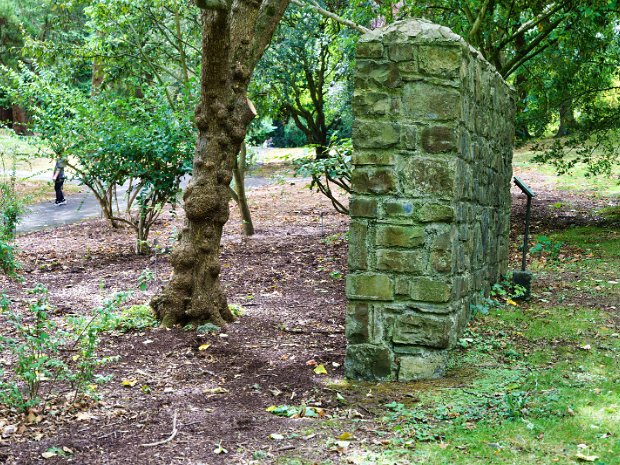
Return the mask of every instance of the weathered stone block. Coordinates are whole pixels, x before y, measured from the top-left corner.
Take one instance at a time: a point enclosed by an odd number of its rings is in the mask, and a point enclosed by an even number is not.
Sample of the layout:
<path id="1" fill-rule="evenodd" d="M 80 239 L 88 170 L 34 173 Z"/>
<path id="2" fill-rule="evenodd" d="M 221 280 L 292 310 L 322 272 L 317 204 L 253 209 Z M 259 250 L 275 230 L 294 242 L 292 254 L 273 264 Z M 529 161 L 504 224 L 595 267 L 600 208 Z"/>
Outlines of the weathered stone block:
<path id="1" fill-rule="evenodd" d="M 370 320 L 369 316 L 370 312 L 369 305 L 361 303 L 355 303 L 353 304 L 349 304 L 345 324 L 347 341 L 352 344 L 369 343 L 369 330 Z"/>
<path id="2" fill-rule="evenodd" d="M 456 173 L 454 162 L 446 159 L 438 159 L 419 157 L 409 157 L 401 161 L 402 169 L 401 174 L 403 190 L 406 195 L 436 195 L 445 198 L 451 198 L 454 191 L 456 181 Z"/>
<path id="3" fill-rule="evenodd" d="M 368 227 L 366 223 L 364 222 L 352 220 L 349 229 L 349 252 L 348 259 L 349 269 L 353 271 L 358 270 L 366 270 L 368 266 L 367 262 L 368 250 L 367 235 Z"/>
<path id="4" fill-rule="evenodd" d="M 388 168 L 368 168 L 366 169 L 354 169 L 352 175 L 352 190 L 357 193 L 361 194 L 365 193 L 384 194 L 392 192 L 396 186 L 396 178 L 394 172 Z"/>
<path id="5" fill-rule="evenodd" d="M 432 269 L 437 272 L 442 273 L 446 273 L 452 271 L 453 268 L 452 265 L 453 264 L 452 255 L 446 251 L 433 251 L 430 255 L 430 264 Z"/>
<path id="6" fill-rule="evenodd" d="M 395 247 L 405 247 L 409 248 L 416 247 L 423 245 L 425 240 L 425 235 L 424 228 L 420 227 L 410 226 L 386 225 L 378 225 L 376 232 L 376 245 L 380 246 Z"/>
<path id="7" fill-rule="evenodd" d="M 357 63 L 356 72 L 358 75 L 363 76 L 370 86 L 375 89 L 386 89 L 399 87 L 401 84 L 400 72 L 396 63 L 388 62 L 375 62 L 367 60 L 364 60 Z"/>
<path id="8" fill-rule="evenodd" d="M 376 218 L 378 215 L 378 201 L 374 198 L 352 197 L 350 201 L 350 215 L 353 217 L 359 217 Z"/>
<path id="9" fill-rule="evenodd" d="M 454 323 L 452 318 L 448 316 L 436 316 L 428 314 L 422 314 L 407 313 L 398 316 L 394 322 L 393 338 L 393 342 L 397 344 L 412 345 L 420 345 L 437 348 L 448 348 L 453 337 Z"/>
<path id="10" fill-rule="evenodd" d="M 422 146 L 425 152 L 433 154 L 438 153 L 452 152 L 456 150 L 456 140 L 453 128 L 442 126 L 424 127 L 421 137 Z"/>
<path id="11" fill-rule="evenodd" d="M 400 144 L 402 149 L 412 151 L 417 149 L 417 130 L 416 126 L 412 125 L 401 125 L 401 139 Z"/>
<path id="12" fill-rule="evenodd" d="M 355 148 L 387 148 L 395 146 L 399 142 L 400 136 L 398 125 L 389 122 L 369 121 L 365 121 L 357 120 L 353 127 L 353 139 Z"/>
<path id="13" fill-rule="evenodd" d="M 346 287 L 346 292 L 349 299 L 360 300 L 366 300 L 389 301 L 393 300 L 394 296 L 394 282 L 390 277 L 382 274 L 377 274 L 367 273 L 365 274 L 355 274 L 347 276 Z"/>
<path id="14" fill-rule="evenodd" d="M 355 379 L 376 380 L 387 380 L 392 378 L 392 367 L 393 361 L 391 352 L 388 348 L 380 345 L 362 344 L 348 345 L 345 361 L 345 375 L 349 378 Z"/>
<path id="15" fill-rule="evenodd" d="M 352 156 L 352 165 L 393 165 L 394 161 L 392 152 L 386 151 L 355 151 Z"/>
<path id="16" fill-rule="evenodd" d="M 383 202 L 383 209 L 386 215 L 390 217 L 413 217 L 415 212 L 415 208 L 413 202 L 406 200 L 389 199 Z"/>
<path id="17" fill-rule="evenodd" d="M 420 71 L 426 74 L 447 78 L 457 77 L 463 61 L 462 50 L 460 47 L 446 47 L 444 43 L 436 46 L 420 46 L 419 51 L 419 63 Z"/>
<path id="18" fill-rule="evenodd" d="M 417 211 L 417 219 L 421 222 L 427 223 L 430 222 L 451 222 L 454 218 L 454 210 L 451 206 L 433 203 L 431 204 L 425 204 L 419 207 Z"/>
<path id="19" fill-rule="evenodd" d="M 460 94 L 458 90 L 447 87 L 441 87 L 429 83 L 421 82 L 411 82 L 404 85 L 402 100 L 401 111 L 402 115 L 419 121 L 452 120 L 459 118 L 461 105 L 460 102 Z"/>
<path id="20" fill-rule="evenodd" d="M 421 274 L 424 270 L 426 264 L 424 259 L 424 255 L 419 251 L 408 251 L 388 249 L 381 249 L 377 251 L 376 266 L 378 270 L 409 273 L 414 274 Z"/>
<path id="21" fill-rule="evenodd" d="M 416 53 L 415 46 L 409 43 L 393 43 L 388 45 L 389 54 L 389 58 L 393 61 L 399 62 L 404 61 L 410 61 L 414 60 Z"/>
<path id="22" fill-rule="evenodd" d="M 383 54 L 383 44 L 380 42 L 368 42 L 360 41 L 357 46 L 356 52 L 357 58 L 381 58 Z"/>
<path id="23" fill-rule="evenodd" d="M 426 278 L 413 278 L 410 283 L 410 295 L 412 299 L 417 301 L 434 302 L 440 303 L 449 301 L 451 297 L 451 287 L 447 283 Z"/>
<path id="24" fill-rule="evenodd" d="M 406 276 L 397 276 L 395 280 L 395 294 L 398 296 L 407 296 L 410 294 L 409 285 L 410 277 Z"/>
<path id="25" fill-rule="evenodd" d="M 418 355 L 401 356 L 398 377 L 398 381 L 414 381 L 428 379 L 435 379 L 440 378 L 444 375 L 448 360 L 448 352 L 445 350 L 421 350 Z"/>
<path id="26" fill-rule="evenodd" d="M 353 98 L 353 104 L 360 114 L 369 115 L 384 115 L 390 113 L 392 109 L 391 97 L 388 94 L 376 92 L 364 92 L 356 91 Z"/>

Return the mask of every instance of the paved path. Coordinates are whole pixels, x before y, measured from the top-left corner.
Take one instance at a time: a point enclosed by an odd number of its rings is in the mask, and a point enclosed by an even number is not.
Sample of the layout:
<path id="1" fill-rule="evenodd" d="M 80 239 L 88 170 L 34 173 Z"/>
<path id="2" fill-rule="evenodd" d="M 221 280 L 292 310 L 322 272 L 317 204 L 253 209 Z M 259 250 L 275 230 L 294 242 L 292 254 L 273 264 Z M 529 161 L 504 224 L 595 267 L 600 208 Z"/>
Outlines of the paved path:
<path id="1" fill-rule="evenodd" d="M 85 193 L 67 195 L 67 203 L 64 205 L 56 206 L 53 201 L 41 203 L 30 206 L 27 213 L 22 218 L 17 227 L 17 233 L 23 233 L 75 223 L 87 219 L 101 217 L 101 211 L 98 203 L 94 195 L 88 189 Z M 274 181 L 268 178 L 248 176 L 245 183 L 248 190 L 270 184 Z M 118 195 L 119 199 L 120 208 L 124 209 L 124 202 L 120 201 L 123 196 L 121 188 Z M 53 189 L 50 195 L 53 196 Z M 182 184 L 186 185 L 187 181 Z"/>

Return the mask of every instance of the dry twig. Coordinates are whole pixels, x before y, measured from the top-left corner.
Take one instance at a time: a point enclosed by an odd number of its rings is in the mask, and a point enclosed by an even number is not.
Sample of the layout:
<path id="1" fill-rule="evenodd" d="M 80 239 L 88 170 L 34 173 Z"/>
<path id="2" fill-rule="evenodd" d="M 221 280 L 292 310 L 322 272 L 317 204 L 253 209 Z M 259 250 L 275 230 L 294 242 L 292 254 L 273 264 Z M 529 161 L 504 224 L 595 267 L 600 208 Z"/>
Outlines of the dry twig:
<path id="1" fill-rule="evenodd" d="M 161 441 L 155 442 L 153 443 L 141 444 L 142 447 L 152 447 L 162 445 L 167 443 L 173 440 L 176 436 L 178 432 L 177 427 L 177 411 L 174 412 L 173 421 L 173 428 L 171 433 L 169 437 Z"/>

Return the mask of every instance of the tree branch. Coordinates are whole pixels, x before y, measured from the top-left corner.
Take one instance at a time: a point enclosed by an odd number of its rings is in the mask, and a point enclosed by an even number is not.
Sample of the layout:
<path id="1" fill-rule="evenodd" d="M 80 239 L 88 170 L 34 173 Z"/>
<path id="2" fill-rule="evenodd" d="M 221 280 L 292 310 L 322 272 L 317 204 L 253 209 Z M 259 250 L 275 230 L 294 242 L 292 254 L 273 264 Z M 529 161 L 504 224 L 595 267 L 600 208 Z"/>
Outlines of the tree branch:
<path id="1" fill-rule="evenodd" d="M 342 17 L 334 13 L 324 9 L 315 3 L 308 3 L 301 0 L 291 0 L 290 4 L 291 3 L 300 7 L 304 8 L 308 8 L 324 16 L 359 32 L 363 34 L 370 32 L 370 30 L 352 21 Z"/>

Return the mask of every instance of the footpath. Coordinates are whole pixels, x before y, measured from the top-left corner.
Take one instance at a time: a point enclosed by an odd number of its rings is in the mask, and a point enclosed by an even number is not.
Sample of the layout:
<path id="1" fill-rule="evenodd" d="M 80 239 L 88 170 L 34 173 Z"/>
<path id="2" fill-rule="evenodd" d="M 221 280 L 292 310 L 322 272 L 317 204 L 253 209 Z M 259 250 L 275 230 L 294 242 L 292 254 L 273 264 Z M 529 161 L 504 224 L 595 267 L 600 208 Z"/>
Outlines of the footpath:
<path id="1" fill-rule="evenodd" d="M 96 218 L 101 216 L 101 212 L 99 204 L 92 192 L 88 191 L 77 194 L 66 195 L 67 204 L 59 206 L 55 205 L 53 200 L 48 201 L 29 206 L 26 214 L 22 217 L 20 222 L 17 227 L 17 233 L 19 234 L 76 223 L 87 219 Z M 248 176 L 245 180 L 245 188 L 248 190 L 271 184 L 273 179 L 256 176 Z M 120 209 L 124 209 L 123 190 L 119 189 L 118 196 Z M 52 198 L 54 194 L 52 185 L 51 187 L 50 198 Z M 181 186 L 185 187 L 187 180 Z"/>

